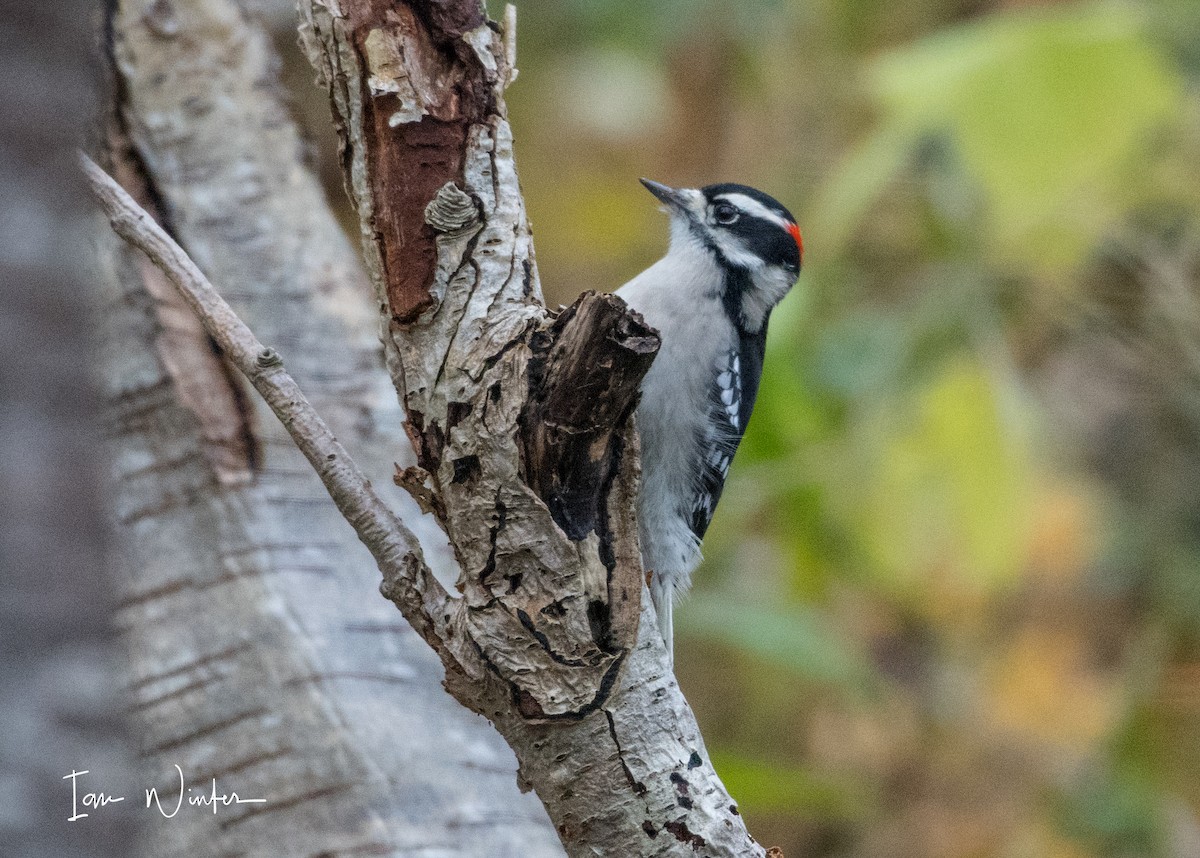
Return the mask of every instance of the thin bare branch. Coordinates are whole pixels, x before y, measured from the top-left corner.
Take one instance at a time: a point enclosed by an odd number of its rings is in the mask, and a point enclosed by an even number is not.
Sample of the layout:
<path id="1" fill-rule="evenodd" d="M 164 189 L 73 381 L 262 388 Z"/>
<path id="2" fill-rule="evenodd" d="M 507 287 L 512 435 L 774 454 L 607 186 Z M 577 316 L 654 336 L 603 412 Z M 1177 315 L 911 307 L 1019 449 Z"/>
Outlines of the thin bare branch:
<path id="1" fill-rule="evenodd" d="M 456 603 L 431 574 L 415 536 L 375 492 L 370 483 L 288 373 L 278 352 L 264 346 L 245 325 L 187 254 L 117 182 L 82 152 L 79 159 L 91 190 L 119 237 L 145 253 L 167 276 L 225 354 L 263 397 L 320 477 L 335 504 L 374 557 L 384 575 L 387 593 L 408 621 L 444 659 L 451 657 L 443 642 L 458 610 Z"/>

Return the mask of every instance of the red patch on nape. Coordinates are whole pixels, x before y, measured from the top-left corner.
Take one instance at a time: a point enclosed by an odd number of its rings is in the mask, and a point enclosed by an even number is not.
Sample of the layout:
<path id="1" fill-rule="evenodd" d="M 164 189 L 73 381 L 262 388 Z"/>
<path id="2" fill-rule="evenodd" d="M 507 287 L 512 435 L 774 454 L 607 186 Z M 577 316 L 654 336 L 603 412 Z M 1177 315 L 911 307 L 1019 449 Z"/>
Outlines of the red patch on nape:
<path id="1" fill-rule="evenodd" d="M 799 227 L 794 223 L 788 223 L 786 226 L 787 230 L 796 243 L 802 262 L 804 254 L 804 246 L 802 236 Z"/>

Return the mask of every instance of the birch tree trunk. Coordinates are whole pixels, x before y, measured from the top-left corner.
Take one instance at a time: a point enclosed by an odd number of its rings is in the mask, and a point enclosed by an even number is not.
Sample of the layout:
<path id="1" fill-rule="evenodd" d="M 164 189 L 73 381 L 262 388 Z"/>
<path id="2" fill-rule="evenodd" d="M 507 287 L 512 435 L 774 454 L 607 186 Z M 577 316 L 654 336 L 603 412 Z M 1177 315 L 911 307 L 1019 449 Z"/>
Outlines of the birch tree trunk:
<path id="1" fill-rule="evenodd" d="M 115 474 L 112 495 L 120 552 L 118 625 L 130 660 L 133 717 L 143 759 L 141 780 L 173 798 L 178 789 L 175 764 L 201 789 L 214 777 L 222 788 L 268 801 L 167 818 L 137 812 L 146 829 L 143 854 L 559 856 L 563 852 L 540 804 L 516 790 L 513 754 L 481 718 L 456 705 L 439 687 L 442 666 L 379 594 L 374 565 L 274 417 L 246 391 L 158 270 L 108 236 L 102 243 L 104 390 Z M 386 495 L 395 461 L 409 456 L 400 410 L 379 359 L 378 318 L 358 255 L 341 233 L 318 186 L 275 78 L 275 58 L 265 30 L 236 0 L 118 0 L 108 30 L 114 101 L 106 136 L 110 167 L 192 253 L 245 317 L 281 352 L 307 392 Z M 426 527 L 426 553 L 450 568 L 454 562 L 436 528 Z M 394 488 L 388 498 L 420 530 L 420 511 Z"/>

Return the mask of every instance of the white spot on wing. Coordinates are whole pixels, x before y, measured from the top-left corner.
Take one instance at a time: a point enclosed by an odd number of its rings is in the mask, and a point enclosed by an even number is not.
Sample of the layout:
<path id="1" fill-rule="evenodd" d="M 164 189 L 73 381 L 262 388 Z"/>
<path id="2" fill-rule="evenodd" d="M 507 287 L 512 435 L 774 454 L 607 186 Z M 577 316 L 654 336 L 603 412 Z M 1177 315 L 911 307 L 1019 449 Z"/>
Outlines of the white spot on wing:
<path id="1" fill-rule="evenodd" d="M 727 418 L 735 431 L 740 430 L 740 407 L 741 393 L 740 360 L 737 350 L 733 349 L 722 355 L 718 361 L 717 368 L 718 372 L 716 383 L 720 400 Z"/>

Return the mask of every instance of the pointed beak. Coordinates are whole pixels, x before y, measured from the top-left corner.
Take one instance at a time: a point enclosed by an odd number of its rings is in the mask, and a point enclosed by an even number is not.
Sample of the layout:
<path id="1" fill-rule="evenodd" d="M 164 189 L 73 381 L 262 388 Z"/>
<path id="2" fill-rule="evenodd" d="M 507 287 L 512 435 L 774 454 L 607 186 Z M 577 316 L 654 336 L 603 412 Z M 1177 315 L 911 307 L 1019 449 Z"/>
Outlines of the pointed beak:
<path id="1" fill-rule="evenodd" d="M 681 191 L 668 186 L 645 178 L 640 178 L 641 183 L 658 199 L 672 209 L 681 213 L 686 213 L 690 210 L 686 198 Z"/>

